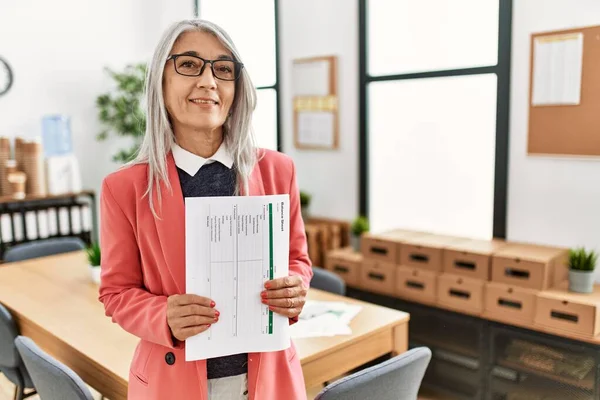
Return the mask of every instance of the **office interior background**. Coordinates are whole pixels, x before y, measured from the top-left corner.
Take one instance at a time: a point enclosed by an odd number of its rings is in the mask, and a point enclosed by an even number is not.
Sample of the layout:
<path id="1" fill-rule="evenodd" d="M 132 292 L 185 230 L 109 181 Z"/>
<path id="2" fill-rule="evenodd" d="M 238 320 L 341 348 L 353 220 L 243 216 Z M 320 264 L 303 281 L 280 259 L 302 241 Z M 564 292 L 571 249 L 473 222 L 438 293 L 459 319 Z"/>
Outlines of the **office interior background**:
<path id="1" fill-rule="evenodd" d="M 114 82 L 104 68 L 122 71 L 127 65 L 147 62 L 161 33 L 175 20 L 200 16 L 221 25 L 231 35 L 258 90 L 258 106 L 253 119 L 259 145 L 288 154 L 295 161 L 300 189 L 311 195 L 310 216 L 351 222 L 361 215 L 367 216 L 372 234 L 401 229 L 486 240 L 495 238 L 539 245 L 600 251 L 600 162 L 594 155 L 534 154 L 529 152 L 532 34 L 600 26 L 600 3 L 595 0 L 251 0 L 128 0 L 82 1 L 0 0 L 0 56 L 12 69 L 12 87 L 0 97 L 0 137 L 32 139 L 42 136 L 42 119 L 50 114 L 69 116 L 72 142 L 83 188 L 99 194 L 102 179 L 120 166 L 111 156 L 132 143 L 130 139 L 113 136 L 101 141 L 96 136 L 105 129 L 99 119 L 98 96 L 113 89 Z M 294 60 L 335 55 L 338 108 L 338 146 L 333 149 L 306 149 L 295 144 Z M 578 398 L 600 398 L 597 371 L 593 387 Z M 455 398 L 451 391 L 433 398 Z M 480 398 L 480 391 L 459 398 Z M 598 358 L 596 344 L 588 351 Z"/>

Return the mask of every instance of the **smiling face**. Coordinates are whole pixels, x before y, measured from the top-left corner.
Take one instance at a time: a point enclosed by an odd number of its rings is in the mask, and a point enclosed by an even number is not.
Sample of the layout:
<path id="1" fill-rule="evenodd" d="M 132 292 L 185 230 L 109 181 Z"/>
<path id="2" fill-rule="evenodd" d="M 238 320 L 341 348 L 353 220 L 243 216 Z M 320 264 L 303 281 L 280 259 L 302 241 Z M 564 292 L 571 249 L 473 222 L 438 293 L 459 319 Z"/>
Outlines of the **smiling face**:
<path id="1" fill-rule="evenodd" d="M 235 82 L 217 79 L 213 75 L 210 64 L 206 64 L 201 76 L 185 76 L 176 72 L 174 60 L 169 60 L 165 67 L 163 78 L 163 94 L 167 110 L 176 136 L 184 135 L 188 132 L 218 132 L 222 134 L 221 129 L 226 120 L 234 99 L 235 91 Z M 183 33 L 176 41 L 169 55 L 187 53 L 209 60 L 217 60 L 222 59 L 233 60 L 233 56 L 219 40 L 210 33 L 197 31 Z M 182 58 L 178 58 L 177 63 L 180 73 L 185 68 L 190 68 L 194 65 L 185 62 Z M 188 59 L 201 63 L 200 59 Z"/>

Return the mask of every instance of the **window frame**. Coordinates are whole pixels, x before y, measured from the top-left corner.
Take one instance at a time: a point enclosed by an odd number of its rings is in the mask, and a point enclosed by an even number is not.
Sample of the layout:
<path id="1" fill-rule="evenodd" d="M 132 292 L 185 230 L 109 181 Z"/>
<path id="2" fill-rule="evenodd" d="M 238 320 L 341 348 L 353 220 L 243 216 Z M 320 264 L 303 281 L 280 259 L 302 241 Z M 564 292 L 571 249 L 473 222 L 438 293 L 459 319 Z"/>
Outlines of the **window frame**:
<path id="1" fill-rule="evenodd" d="M 280 87 L 281 78 L 279 37 L 280 33 L 279 26 L 279 0 L 273 0 L 274 4 L 274 18 L 275 40 L 275 81 L 273 85 L 265 86 L 257 86 L 256 91 L 265 90 L 274 90 L 276 98 L 276 133 L 277 151 L 281 152 L 283 151 L 282 128 L 282 109 Z M 200 18 L 200 4 L 201 0 L 193 0 L 194 10 L 194 18 Z"/>
<path id="2" fill-rule="evenodd" d="M 511 57 L 512 21 L 512 10 L 513 0 L 499 0 L 498 55 L 497 64 L 493 66 L 454 69 L 423 72 L 372 76 L 368 74 L 368 0 L 358 0 L 359 48 L 359 208 L 360 214 L 368 217 L 369 205 L 369 154 L 368 87 L 371 82 L 393 81 L 411 79 L 475 75 L 493 73 L 497 75 L 496 130 L 494 180 L 493 221 L 493 238 L 506 239 L 508 172 L 509 134 L 510 73 Z"/>

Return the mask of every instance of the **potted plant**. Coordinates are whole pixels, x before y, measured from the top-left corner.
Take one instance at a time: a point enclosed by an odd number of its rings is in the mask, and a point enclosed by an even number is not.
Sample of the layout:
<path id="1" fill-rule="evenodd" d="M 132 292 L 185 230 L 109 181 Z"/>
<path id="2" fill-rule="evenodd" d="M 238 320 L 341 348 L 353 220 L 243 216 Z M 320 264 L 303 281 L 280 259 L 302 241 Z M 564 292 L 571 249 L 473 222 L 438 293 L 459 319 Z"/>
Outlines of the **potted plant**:
<path id="1" fill-rule="evenodd" d="M 310 194 L 304 191 L 300 191 L 301 215 L 302 214 L 303 221 L 307 222 L 309 217 L 309 208 L 312 197 Z"/>
<path id="2" fill-rule="evenodd" d="M 360 252 L 360 241 L 362 234 L 369 231 L 369 223 L 367 218 L 363 216 L 358 216 L 353 222 L 351 226 L 351 236 L 350 238 L 352 247 L 356 252 Z"/>
<path id="3" fill-rule="evenodd" d="M 142 105 L 142 99 L 145 82 L 146 68 L 145 64 L 127 65 L 123 71 L 117 72 L 108 68 L 104 69 L 116 83 L 116 90 L 111 93 L 106 93 L 97 97 L 96 102 L 99 119 L 103 126 L 103 130 L 97 135 L 97 140 L 102 141 L 106 140 L 111 133 L 119 137 L 129 137 L 132 144 L 127 148 L 123 148 L 111 158 L 114 162 L 125 163 L 132 160 L 136 155 L 144 135 L 146 127 L 146 117 Z"/>
<path id="4" fill-rule="evenodd" d="M 98 243 L 94 243 L 89 246 L 86 249 L 87 256 L 88 260 L 88 266 L 91 275 L 92 281 L 98 284 L 100 283 L 101 263 L 101 257 L 100 248 Z"/>
<path id="5" fill-rule="evenodd" d="M 594 272 L 596 265 L 598 254 L 593 250 L 588 252 L 582 247 L 569 250 L 569 290 L 574 292 L 585 293 L 589 293 L 593 292 L 594 284 Z"/>

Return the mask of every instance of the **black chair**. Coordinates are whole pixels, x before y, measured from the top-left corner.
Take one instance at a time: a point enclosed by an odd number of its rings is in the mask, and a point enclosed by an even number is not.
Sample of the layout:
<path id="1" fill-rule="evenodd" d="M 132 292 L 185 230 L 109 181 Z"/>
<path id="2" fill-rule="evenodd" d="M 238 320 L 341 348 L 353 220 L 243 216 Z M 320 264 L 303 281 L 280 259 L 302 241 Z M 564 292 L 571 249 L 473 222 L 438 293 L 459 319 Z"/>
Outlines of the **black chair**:
<path id="1" fill-rule="evenodd" d="M 346 292 L 346 288 L 345 283 L 342 278 L 335 274 L 329 271 L 319 267 L 312 267 L 313 275 L 310 285 L 311 287 L 340 295 L 345 296 Z"/>
<path id="2" fill-rule="evenodd" d="M 37 394 L 32 380 L 15 345 L 14 341 L 20 335 L 15 321 L 7 308 L 0 304 L 0 370 L 15 386 L 15 391 L 14 400 L 22 400 L 31 396 Z M 25 394 L 26 389 L 32 389 L 33 391 Z"/>
<path id="3" fill-rule="evenodd" d="M 69 252 L 82 250 L 85 249 L 85 243 L 80 239 L 76 237 L 65 237 L 63 238 L 55 238 L 38 240 L 16 245 L 7 250 L 4 255 L 4 262 L 14 262 Z"/>

